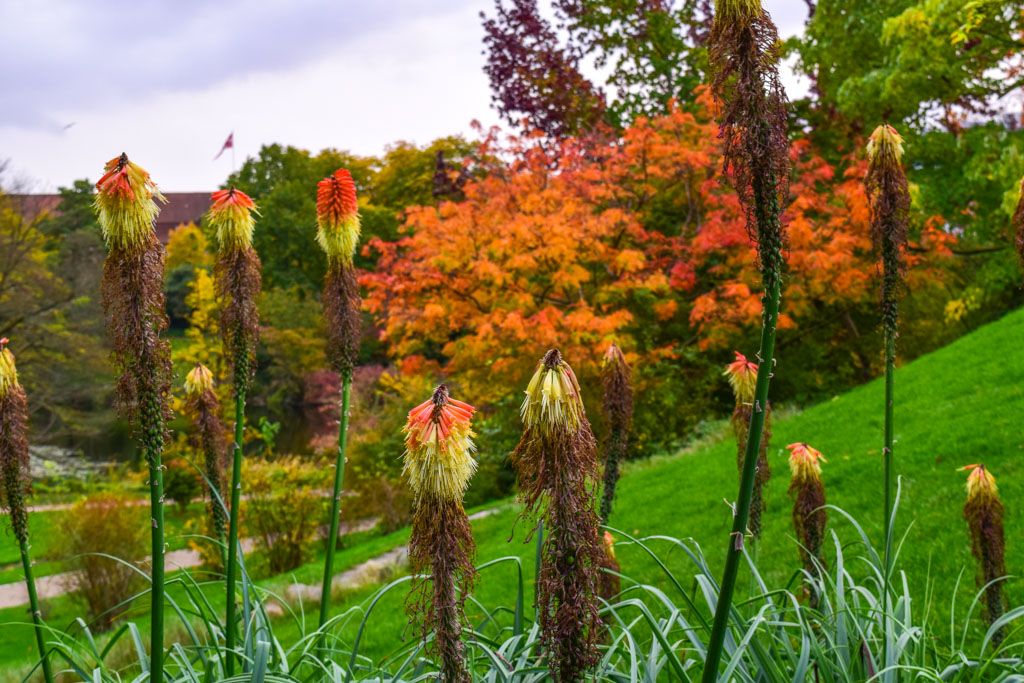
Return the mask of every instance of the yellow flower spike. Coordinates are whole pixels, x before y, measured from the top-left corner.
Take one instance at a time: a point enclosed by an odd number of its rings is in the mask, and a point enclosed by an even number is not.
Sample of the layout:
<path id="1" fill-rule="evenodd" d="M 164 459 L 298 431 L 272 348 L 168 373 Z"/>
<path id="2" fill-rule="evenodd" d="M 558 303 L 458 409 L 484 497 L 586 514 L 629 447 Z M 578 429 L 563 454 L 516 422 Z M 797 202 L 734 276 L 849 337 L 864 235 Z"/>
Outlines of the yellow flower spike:
<path id="1" fill-rule="evenodd" d="M 578 383 L 574 373 L 568 363 L 563 360 L 558 350 L 550 350 L 538 365 L 537 369 L 527 388 L 526 397 L 521 407 L 521 416 L 526 427 L 539 429 L 544 434 L 550 434 L 557 430 L 563 430 L 574 434 L 579 428 L 584 415 L 584 410 Z"/>
<path id="2" fill-rule="evenodd" d="M 998 499 L 998 488 L 994 477 L 984 464 L 973 464 L 958 469 L 957 471 L 969 471 L 966 487 L 968 502 L 989 503 Z"/>
<path id="3" fill-rule="evenodd" d="M 733 22 L 740 21 L 745 23 L 757 16 L 762 12 L 762 5 L 760 0 L 715 0 L 715 15 L 714 19 L 716 22 L 723 21 Z"/>
<path id="4" fill-rule="evenodd" d="M 318 183 L 317 204 L 317 217 L 318 227 L 317 240 L 331 261 L 339 261 L 345 265 L 351 265 L 360 234 L 360 224 L 355 184 L 347 169 L 339 169 L 332 176 L 325 178 Z"/>
<path id="5" fill-rule="evenodd" d="M 736 360 L 728 365 L 722 374 L 727 377 L 736 398 L 737 403 L 752 405 L 754 396 L 757 377 L 757 365 L 747 360 L 745 356 L 738 351 L 734 351 Z"/>
<path id="6" fill-rule="evenodd" d="M 104 167 L 105 175 L 96 183 L 97 195 L 94 203 L 104 238 L 109 246 L 130 252 L 142 250 L 155 236 L 153 225 L 160 210 L 153 198 L 167 203 L 146 171 L 129 160 L 124 153 L 117 158 L 110 160 Z"/>
<path id="7" fill-rule="evenodd" d="M 188 398 L 196 398 L 213 388 L 213 380 L 212 373 L 201 363 L 196 365 L 194 369 L 187 374 L 185 382 L 185 393 Z"/>
<path id="8" fill-rule="evenodd" d="M 8 340 L 5 338 L 0 341 L 0 399 L 5 398 L 10 390 L 19 386 L 19 384 L 15 362 L 15 358 L 8 348 L 4 348 L 4 343 Z"/>
<path id="9" fill-rule="evenodd" d="M 251 248 L 255 221 L 254 215 L 260 215 L 253 200 L 243 192 L 232 187 L 228 190 L 215 191 L 211 196 L 211 206 L 206 216 L 208 224 L 215 229 L 221 251 Z"/>
<path id="10" fill-rule="evenodd" d="M 891 125 L 883 124 L 876 128 L 870 137 L 866 148 L 869 161 L 873 163 L 880 163 L 899 164 L 904 152 L 903 139 Z"/>
<path id="11" fill-rule="evenodd" d="M 412 410 L 404 428 L 406 449 L 404 455 L 403 473 L 409 478 L 410 484 L 416 496 L 426 495 L 442 499 L 460 501 L 477 466 L 471 454 L 476 450 L 472 440 L 475 435 L 470 424 L 475 409 L 470 405 L 450 398 L 447 386 L 443 384 L 436 388 L 432 397 Z"/>
<path id="12" fill-rule="evenodd" d="M 799 483 L 812 479 L 820 479 L 821 475 L 820 462 L 826 461 L 822 453 L 805 443 L 794 443 L 787 446 L 790 453 L 789 463 L 794 482 Z"/>
<path id="13" fill-rule="evenodd" d="M 612 559 L 615 559 L 614 541 L 614 537 L 609 531 L 605 531 L 603 537 L 604 544 L 608 554 Z"/>

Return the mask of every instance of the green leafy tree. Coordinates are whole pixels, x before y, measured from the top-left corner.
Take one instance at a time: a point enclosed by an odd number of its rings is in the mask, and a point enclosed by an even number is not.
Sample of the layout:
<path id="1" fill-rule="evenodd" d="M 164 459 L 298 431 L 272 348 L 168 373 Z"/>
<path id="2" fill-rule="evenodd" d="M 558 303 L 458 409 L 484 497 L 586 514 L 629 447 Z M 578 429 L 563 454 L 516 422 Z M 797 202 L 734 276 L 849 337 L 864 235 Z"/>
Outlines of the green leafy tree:
<path id="1" fill-rule="evenodd" d="M 692 102 L 695 88 L 703 82 L 708 60 L 703 46 L 710 26 L 710 3 L 706 0 L 552 0 L 554 19 L 548 19 L 536 0 L 496 0 L 493 16 L 482 15 L 487 63 L 484 69 L 490 80 L 496 110 L 512 125 L 540 131 L 555 138 L 595 131 L 607 125 L 620 130 L 638 117 L 664 114 L 668 101 Z M 604 75 L 599 83 L 581 73 L 581 64 L 589 58 Z"/>
<path id="2" fill-rule="evenodd" d="M 1020 59 L 1023 44 L 1024 18 L 1017 3 L 1007 1 L 978 3 L 964 0 L 821 0 L 816 6 L 803 38 L 796 43 L 802 69 L 812 77 L 823 101 L 836 107 L 848 119 L 864 127 L 884 119 L 895 125 L 906 122 L 921 128 L 931 117 L 950 129 L 959 128 L 964 113 L 990 113 L 995 100 L 1024 83 Z"/>
<path id="3" fill-rule="evenodd" d="M 592 56 L 597 67 L 608 71 L 604 89 L 615 94 L 609 98 L 608 117 L 618 129 L 629 125 L 636 116 L 663 115 L 668 101 L 689 102 L 694 98 L 694 91 L 705 79 L 707 56 L 704 47 L 710 25 L 710 2 L 706 0 L 558 0 L 557 7 L 564 17 L 564 24 L 585 55 Z"/>
<path id="4" fill-rule="evenodd" d="M 16 186 L 6 194 L 0 181 L 0 338 L 9 336 L 11 349 L 18 356 L 22 380 L 31 396 L 30 409 L 33 429 L 53 440 L 67 440 L 73 433 L 78 439 L 96 434 L 108 427 L 114 418 L 107 405 L 106 373 L 98 279 L 105 251 L 95 221 L 80 212 L 91 200 L 91 187 L 87 181 L 77 181 L 72 189 L 61 188 L 61 200 L 54 213 L 37 213 Z"/>
<path id="5" fill-rule="evenodd" d="M 398 237 L 399 213 L 409 206 L 435 204 L 434 180 L 439 152 L 447 164 L 458 165 L 472 153 L 474 146 L 457 135 L 439 139 L 422 148 L 407 142 L 398 142 L 388 148 L 381 159 L 330 149 L 314 152 L 277 144 L 263 146 L 256 157 L 247 159 L 239 171 L 231 175 L 225 184 L 242 190 L 256 201 L 261 217 L 254 235 L 254 245 L 262 258 L 265 289 L 297 287 L 310 294 L 319 292 L 325 269 L 323 259 L 309 257 L 316 231 L 316 187 L 318 182 L 341 167 L 350 170 L 359 195 L 362 230 L 365 239 L 376 237 L 391 241 Z M 356 268 L 372 268 L 373 260 L 356 254 Z"/>
<path id="6" fill-rule="evenodd" d="M 273 144 L 262 147 L 257 157 L 247 159 L 239 171 L 231 175 L 225 185 L 237 187 L 255 200 L 260 212 L 258 228 L 254 233 L 254 246 L 263 261 L 263 274 L 266 288 L 297 286 L 311 292 L 318 291 L 324 272 L 322 259 L 309 257 L 316 229 L 315 212 L 315 188 L 318 181 L 341 167 L 350 168 L 358 186 L 365 186 L 372 174 L 375 160 L 328 149 L 315 154 L 293 147 Z"/>
<path id="7" fill-rule="evenodd" d="M 914 212 L 944 218 L 942 230 L 959 238 L 952 251 L 958 258 L 950 284 L 954 290 L 979 291 L 982 302 L 963 323 L 977 325 L 1021 302 L 1008 224 L 1016 194 L 1016 181 L 1024 171 L 1024 134 L 1019 125 L 1019 113 L 1005 96 L 1024 83 L 1024 17 L 1018 3 L 1004 0 L 823 0 L 816 4 L 804 36 L 790 43 L 799 56 L 798 67 L 813 79 L 812 97 L 797 106 L 817 147 L 838 158 L 851 152 L 851 142 L 885 120 L 905 132 L 907 173 Z"/>

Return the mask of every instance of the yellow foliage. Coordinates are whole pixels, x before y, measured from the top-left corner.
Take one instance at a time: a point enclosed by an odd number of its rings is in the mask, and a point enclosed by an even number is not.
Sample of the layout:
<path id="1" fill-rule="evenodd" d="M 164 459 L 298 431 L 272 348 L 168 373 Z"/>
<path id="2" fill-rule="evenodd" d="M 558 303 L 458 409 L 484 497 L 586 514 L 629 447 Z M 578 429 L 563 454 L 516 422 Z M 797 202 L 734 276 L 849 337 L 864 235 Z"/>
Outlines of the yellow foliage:
<path id="1" fill-rule="evenodd" d="M 947 302 L 944 312 L 944 319 L 947 324 L 961 321 L 965 316 L 981 307 L 981 303 L 980 299 L 981 293 L 977 288 L 970 288 L 965 291 L 963 296 L 957 299 L 953 299 Z"/>
<path id="2" fill-rule="evenodd" d="M 191 264 L 197 267 L 204 267 L 212 265 L 212 255 L 207 251 L 208 241 L 204 233 L 193 221 L 186 224 L 180 224 L 170 231 L 167 246 L 166 269 L 168 273 L 181 264 Z"/>
<path id="3" fill-rule="evenodd" d="M 200 364 L 206 367 L 215 379 L 215 390 L 223 405 L 227 401 L 230 386 L 223 381 L 226 366 L 220 339 L 219 324 L 219 305 L 212 276 L 208 270 L 200 268 L 196 272 L 185 301 L 190 310 L 187 320 L 189 324 L 183 341 L 172 345 L 172 359 L 176 366 L 190 370 Z M 175 410 L 179 409 L 180 405 L 175 405 Z"/>

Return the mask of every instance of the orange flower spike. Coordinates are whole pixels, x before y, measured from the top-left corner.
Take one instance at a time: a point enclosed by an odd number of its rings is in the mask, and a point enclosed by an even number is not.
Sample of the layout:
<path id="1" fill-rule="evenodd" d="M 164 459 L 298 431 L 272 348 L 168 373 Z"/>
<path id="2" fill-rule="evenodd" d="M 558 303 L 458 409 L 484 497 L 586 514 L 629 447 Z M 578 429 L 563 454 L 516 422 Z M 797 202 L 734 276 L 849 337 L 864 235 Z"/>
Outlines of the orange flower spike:
<path id="1" fill-rule="evenodd" d="M 790 451 L 789 462 L 794 481 L 798 483 L 810 479 L 820 479 L 821 473 L 820 463 L 826 461 L 822 453 L 805 443 L 794 443 L 787 446 Z"/>
<path id="2" fill-rule="evenodd" d="M 348 170 L 340 168 L 331 176 L 318 182 L 317 200 L 318 242 L 326 253 L 330 261 L 339 261 L 345 265 L 351 265 L 360 234 L 360 224 L 355 184 Z"/>
<path id="3" fill-rule="evenodd" d="M 454 406 L 448 397 L 448 391 L 446 385 L 439 385 L 431 399 L 410 411 L 406 428 L 406 449 L 403 468 L 416 495 L 427 494 L 447 500 L 460 500 L 476 467 L 472 454 L 475 449 L 472 439 L 474 435 L 470 425 L 472 408 L 460 402 L 459 406 Z"/>
<path id="4" fill-rule="evenodd" d="M 973 502 L 989 503 L 998 499 L 998 488 L 994 477 L 984 464 L 973 464 L 958 469 L 957 471 L 969 471 L 966 486 L 968 501 Z"/>
<path id="5" fill-rule="evenodd" d="M 611 558 L 615 559 L 614 542 L 614 537 L 609 531 L 605 531 L 603 537 L 604 544 L 608 553 Z"/>
<path id="6" fill-rule="evenodd" d="M 728 365 L 722 374 L 727 377 L 738 403 L 751 404 L 753 401 L 757 377 L 757 365 L 747 360 L 745 356 L 738 351 L 734 351 L 736 360 Z"/>
<path id="7" fill-rule="evenodd" d="M 259 213 L 253 200 L 243 192 L 232 187 L 231 189 L 215 191 L 211 196 L 211 206 L 207 214 L 208 223 L 215 228 L 221 251 L 251 248 L 255 220 L 254 215 Z"/>
<path id="8" fill-rule="evenodd" d="M 143 250 L 155 237 L 153 226 L 159 211 L 154 199 L 166 201 L 150 177 L 149 173 L 122 154 L 104 165 L 105 173 L 97 183 L 97 193 L 94 205 L 104 237 L 109 246 L 133 253 Z"/>

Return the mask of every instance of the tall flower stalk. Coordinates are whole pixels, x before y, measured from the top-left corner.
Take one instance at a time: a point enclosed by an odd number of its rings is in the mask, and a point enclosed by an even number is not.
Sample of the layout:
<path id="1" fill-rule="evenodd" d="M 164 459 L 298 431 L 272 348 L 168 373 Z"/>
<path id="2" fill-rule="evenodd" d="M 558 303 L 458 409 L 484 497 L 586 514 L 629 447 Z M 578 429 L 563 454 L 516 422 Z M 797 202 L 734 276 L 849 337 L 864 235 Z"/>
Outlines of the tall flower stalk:
<path id="1" fill-rule="evenodd" d="M 576 376 L 557 350 L 550 350 L 542 359 L 528 386 L 521 411 L 525 431 L 512 456 L 525 509 L 523 514 L 533 516 L 546 532 L 541 552 L 541 564 L 536 586 L 536 606 L 543 644 L 553 680 L 557 683 L 576 683 L 598 662 L 597 642 L 600 627 L 598 591 L 600 568 L 604 551 L 598 529 L 599 519 L 594 507 L 599 470 L 593 433 L 586 417 Z"/>
<path id="2" fill-rule="evenodd" d="M 788 192 L 787 104 L 778 73 L 778 32 L 759 0 L 715 0 L 715 14 L 709 40 L 709 64 L 712 75 L 711 89 L 719 105 L 719 136 L 723 139 L 724 175 L 734 187 L 745 210 L 748 233 L 755 240 L 764 291 L 761 340 L 758 355 L 758 372 L 738 495 L 713 626 L 706 655 L 703 682 L 716 681 L 750 511 L 762 431 L 767 408 L 769 383 L 774 366 L 774 348 L 782 279 L 784 233 L 780 218 L 780 201 Z"/>
<path id="3" fill-rule="evenodd" d="M 151 603 L 151 677 L 159 682 L 163 675 L 164 591 L 164 504 L 162 456 L 171 412 L 169 406 L 171 367 L 169 342 L 161 336 L 168 324 L 163 291 L 165 253 L 153 229 L 159 210 L 154 199 L 164 200 L 147 172 L 123 154 L 105 164 L 105 172 L 98 182 L 94 206 L 108 249 L 101 286 L 107 330 L 112 342 L 112 359 L 119 373 L 117 396 L 121 412 L 132 422 L 148 468 L 151 503 L 152 580 Z"/>
<path id="4" fill-rule="evenodd" d="M 891 519 L 893 504 L 894 474 L 893 451 L 894 429 L 893 423 L 896 341 L 898 334 L 898 301 L 905 269 L 904 252 L 907 244 L 908 218 L 910 203 L 908 184 L 901 163 L 903 151 L 902 139 L 891 125 L 884 124 L 877 127 L 870 137 L 867 149 L 869 164 L 865 185 L 870 200 L 872 237 L 874 248 L 881 262 L 882 278 L 880 298 L 883 324 L 885 353 L 884 442 L 883 450 L 884 488 L 885 569 L 887 577 L 891 569 L 892 541 Z"/>
<path id="5" fill-rule="evenodd" d="M 209 490 L 207 507 L 211 528 L 221 546 L 220 554 L 222 566 L 226 566 L 227 527 L 228 523 L 222 499 L 224 489 L 223 480 L 223 460 L 226 448 L 225 437 L 226 428 L 219 415 L 220 405 L 215 393 L 212 374 L 204 365 L 198 364 L 187 374 L 185 382 L 185 408 L 195 426 L 195 443 L 204 455 L 204 467 Z"/>
<path id="6" fill-rule="evenodd" d="M 463 605 L 475 581 L 476 571 L 473 562 L 476 550 L 468 517 L 463 508 L 463 496 L 476 467 L 471 419 L 475 409 L 469 405 L 451 398 L 447 386 L 441 383 L 435 390 L 431 398 L 410 411 L 404 431 L 406 448 L 403 469 L 415 496 L 415 510 L 409 547 L 411 567 L 415 577 L 407 606 L 411 619 L 419 621 L 423 641 L 432 632 L 434 636 L 431 652 L 437 655 L 441 663 L 440 680 L 446 683 L 468 683 L 471 679 L 464 662 L 464 644 L 461 638 L 464 615 Z M 428 569 L 431 575 L 428 581 L 424 575 Z"/>
<path id="7" fill-rule="evenodd" d="M 735 360 L 727 366 L 723 374 L 727 377 L 735 396 L 735 407 L 731 418 L 731 422 L 737 442 L 737 467 L 742 477 L 749 425 L 752 417 L 757 376 L 757 365 L 749 361 L 743 354 L 735 351 Z M 771 476 L 770 466 L 767 455 L 771 434 L 770 427 L 771 405 L 765 402 L 765 413 L 760 445 L 758 452 L 748 527 L 754 538 L 760 540 L 762 528 L 762 515 L 765 509 L 764 488 Z"/>
<path id="8" fill-rule="evenodd" d="M 601 522 L 607 525 L 612 509 L 620 464 L 625 459 L 628 452 L 633 413 L 633 396 L 631 382 L 631 370 L 618 346 L 612 343 L 603 358 L 601 376 L 603 390 L 602 413 L 608 426 L 609 432 L 606 453 L 603 490 L 600 509 Z"/>
<path id="9" fill-rule="evenodd" d="M 1014 213 L 1011 219 L 1011 223 L 1014 232 L 1016 249 L 1021 261 L 1024 266 L 1024 178 L 1022 178 L 1018 192 L 1018 198 Z"/>
<path id="10" fill-rule="evenodd" d="M 0 489 L 0 507 L 9 513 L 13 534 L 18 541 L 33 620 L 36 641 L 46 683 L 53 683 L 53 675 L 44 642 L 42 617 L 33 574 L 30 556 L 28 517 L 25 498 L 28 490 L 29 446 L 27 438 L 28 416 L 26 395 L 18 380 L 14 354 L 4 346 L 8 340 L 0 338 L 0 475 L 2 482 Z"/>
<path id="11" fill-rule="evenodd" d="M 233 675 L 235 663 L 234 651 L 237 637 L 236 618 L 236 585 L 239 561 L 239 526 L 241 487 L 242 441 L 244 431 L 246 398 L 256 364 L 255 355 L 258 338 L 258 319 L 257 298 L 262 288 L 260 260 L 252 244 L 256 210 L 254 202 L 242 191 L 232 188 L 212 193 L 211 206 L 206 217 L 207 224 L 216 231 L 219 248 L 214 272 L 217 292 L 221 302 L 220 326 L 224 351 L 233 373 L 233 389 L 235 401 L 234 443 L 232 451 L 232 467 L 228 532 L 225 641 L 228 652 L 227 665 L 228 676 Z"/>
<path id="12" fill-rule="evenodd" d="M 1005 560 L 1005 541 L 1003 523 L 1004 510 L 994 477 L 983 464 L 974 464 L 959 469 L 969 471 L 966 487 L 967 498 L 963 513 L 969 529 L 972 553 L 979 563 L 979 570 L 976 581 L 979 587 L 984 587 L 988 624 L 994 623 L 1004 613 L 1004 604 L 1002 579 L 1007 575 Z M 1003 641 L 1003 632 L 1001 628 L 993 637 L 993 644 L 998 645 Z"/>
<path id="13" fill-rule="evenodd" d="M 344 476 L 352 378 L 359 348 L 361 320 L 360 315 L 361 301 L 353 261 L 360 234 L 360 224 L 355 186 L 349 171 L 341 169 L 318 183 L 317 201 L 318 242 L 327 256 L 328 266 L 323 286 L 322 301 L 327 339 L 327 356 L 334 370 L 338 371 L 342 386 L 342 400 L 327 552 L 325 558 L 318 628 L 323 629 L 328 619 L 333 565 L 340 519 L 340 507 Z"/>
<path id="14" fill-rule="evenodd" d="M 800 555 L 806 573 L 811 576 L 817 575 L 819 565 L 824 566 L 823 545 L 827 517 L 825 509 L 825 494 L 820 465 L 825 459 L 819 451 L 804 443 L 795 443 L 787 446 L 790 451 L 789 464 L 792 476 L 789 492 L 793 500 L 793 520 L 795 533 L 800 546 Z M 810 586 L 807 592 L 811 608 L 818 608 L 818 593 Z"/>

